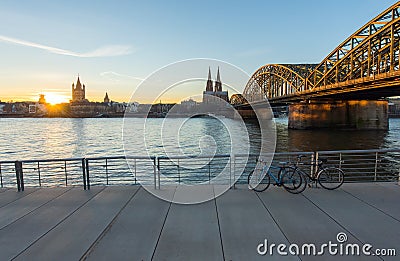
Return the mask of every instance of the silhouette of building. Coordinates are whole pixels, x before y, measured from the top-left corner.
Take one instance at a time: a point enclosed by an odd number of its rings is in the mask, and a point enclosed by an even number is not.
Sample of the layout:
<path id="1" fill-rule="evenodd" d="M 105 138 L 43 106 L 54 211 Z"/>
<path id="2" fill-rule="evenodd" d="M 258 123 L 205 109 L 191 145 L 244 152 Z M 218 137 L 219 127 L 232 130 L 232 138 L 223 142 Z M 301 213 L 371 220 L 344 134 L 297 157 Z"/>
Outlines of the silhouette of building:
<path id="1" fill-rule="evenodd" d="M 229 102 L 229 100 L 228 91 L 222 91 L 222 82 L 220 78 L 220 73 L 219 68 L 218 66 L 217 74 L 217 78 L 215 82 L 215 85 L 213 87 L 213 82 L 211 78 L 211 71 L 209 66 L 208 79 L 206 85 L 206 89 L 203 93 L 203 103 L 208 104 L 212 104 L 221 103 L 222 101 Z"/>
<path id="2" fill-rule="evenodd" d="M 40 96 L 39 99 L 38 103 L 41 104 L 46 104 L 46 102 L 45 95 L 43 94 L 38 95 Z"/>
<path id="3" fill-rule="evenodd" d="M 84 84 L 82 85 L 79 78 L 79 74 L 78 77 L 76 85 L 73 82 L 72 85 L 72 102 L 82 102 L 87 101 L 85 97 L 85 86 Z"/>
<path id="4" fill-rule="evenodd" d="M 104 103 L 110 103 L 110 100 L 108 96 L 108 95 L 107 91 L 106 94 L 104 98 Z"/>

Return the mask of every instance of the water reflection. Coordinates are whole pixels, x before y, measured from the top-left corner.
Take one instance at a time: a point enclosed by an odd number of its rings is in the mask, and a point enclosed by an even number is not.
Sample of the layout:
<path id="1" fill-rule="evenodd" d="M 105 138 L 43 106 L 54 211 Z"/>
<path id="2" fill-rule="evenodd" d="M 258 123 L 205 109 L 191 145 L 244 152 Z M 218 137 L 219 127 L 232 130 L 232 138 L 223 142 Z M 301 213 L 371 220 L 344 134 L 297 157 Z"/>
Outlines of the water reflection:
<path id="1" fill-rule="evenodd" d="M 55 158 L 78 157 L 109 156 L 124 155 L 121 134 L 123 119 L 12 119 L 0 118 L 0 160 L 16 160 L 38 158 Z M 389 119 L 390 131 L 356 131 L 334 130 L 287 130 L 287 120 L 277 118 L 276 122 L 277 132 L 277 151 L 304 151 L 327 150 L 364 149 L 399 148 L 400 144 L 400 119 Z M 217 153 L 229 154 L 234 144 L 243 145 L 247 143 L 240 128 L 235 129 L 237 123 L 232 120 L 227 120 L 225 125 L 214 119 L 203 119 L 199 118 L 190 120 L 185 124 L 180 132 L 180 142 L 178 143 L 173 140 L 166 140 L 162 143 L 158 134 L 153 132 L 149 134 L 149 153 L 153 155 L 164 154 L 163 146 L 168 146 L 186 154 L 200 154 L 201 150 L 199 142 L 206 135 L 213 137 L 217 146 Z M 146 151 L 143 146 L 143 127 L 144 119 L 128 119 L 136 134 L 132 141 L 135 155 L 145 155 Z M 246 125 L 251 143 L 251 153 L 258 153 L 261 142 L 260 131 L 256 122 L 248 121 Z M 150 131 L 152 130 L 151 126 L 159 126 L 163 119 L 149 119 Z"/>
<path id="2" fill-rule="evenodd" d="M 400 144 L 400 119 L 390 119 L 389 123 L 390 127 L 390 131 L 370 131 L 334 130 L 330 129 L 302 130 L 289 130 L 287 119 L 276 119 L 277 139 L 276 152 L 293 151 L 306 151 L 329 150 L 372 149 L 397 148 Z M 256 151 L 256 148 L 260 146 L 260 139 L 259 128 L 257 124 L 253 122 L 246 122 L 252 142 L 253 151 Z"/>

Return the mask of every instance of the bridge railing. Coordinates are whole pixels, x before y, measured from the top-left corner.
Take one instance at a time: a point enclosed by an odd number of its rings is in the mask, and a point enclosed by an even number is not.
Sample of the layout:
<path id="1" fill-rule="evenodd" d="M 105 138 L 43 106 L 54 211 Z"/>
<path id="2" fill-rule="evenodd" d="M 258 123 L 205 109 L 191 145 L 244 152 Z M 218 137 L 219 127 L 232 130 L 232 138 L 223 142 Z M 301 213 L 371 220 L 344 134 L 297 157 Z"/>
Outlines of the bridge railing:
<path id="1" fill-rule="evenodd" d="M 227 155 L 171 157 L 165 157 L 129 156 L 53 159 L 43 159 L 16 161 L 0 161 L 0 188 L 17 186 L 18 191 L 24 190 L 25 185 L 37 187 L 46 186 L 83 186 L 85 190 L 97 185 L 107 186 L 112 185 L 149 185 L 159 188 L 163 185 L 172 184 L 227 184 L 231 187 L 235 187 L 235 184 L 245 184 L 250 173 L 255 167 L 260 156 L 255 154 L 247 155 Z M 296 163 L 298 155 L 303 155 L 302 162 L 311 164 L 302 165 L 302 169 L 312 175 L 316 174 L 317 169 L 311 163 L 315 162 L 322 158 L 326 158 L 328 165 L 340 167 L 345 173 L 345 182 L 400 181 L 400 150 L 348 150 L 305 152 L 281 152 L 268 155 L 261 155 L 261 157 L 272 157 L 271 165 L 278 166 L 284 163 L 289 166 Z M 270 168 L 272 172 L 279 171 L 274 168 Z"/>

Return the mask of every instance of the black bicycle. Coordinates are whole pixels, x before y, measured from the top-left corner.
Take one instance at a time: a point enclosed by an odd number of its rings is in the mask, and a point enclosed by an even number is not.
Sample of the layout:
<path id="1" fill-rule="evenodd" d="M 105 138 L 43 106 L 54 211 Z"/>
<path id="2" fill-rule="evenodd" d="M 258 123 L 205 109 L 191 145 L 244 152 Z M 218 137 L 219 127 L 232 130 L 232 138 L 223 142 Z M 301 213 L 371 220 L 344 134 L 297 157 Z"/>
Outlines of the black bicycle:
<path id="1" fill-rule="evenodd" d="M 305 189 L 304 182 L 306 182 L 301 173 L 297 171 L 293 168 L 286 165 L 288 163 L 280 163 L 279 167 L 272 166 L 268 167 L 266 163 L 260 159 L 257 164 L 255 169 L 249 174 L 248 179 L 248 183 L 249 189 L 259 192 L 265 191 L 269 186 L 271 182 L 271 178 L 275 181 L 274 185 L 282 186 L 289 192 L 295 194 L 301 193 Z M 277 177 L 271 171 L 272 168 L 278 171 Z"/>
<path id="2" fill-rule="evenodd" d="M 317 183 L 317 182 L 324 188 L 329 190 L 333 190 L 339 188 L 344 182 L 344 178 L 345 174 L 343 170 L 337 167 L 331 166 L 326 166 L 328 160 L 325 158 L 319 158 L 317 162 L 305 163 L 301 162 L 301 159 L 306 155 L 298 155 L 297 158 L 297 162 L 291 167 L 295 172 L 299 173 L 303 176 L 306 183 L 310 180 L 311 181 Z M 305 165 L 311 166 L 315 169 L 317 174 L 314 176 L 304 171 L 298 166 Z M 305 185 L 307 184 L 302 184 Z"/>

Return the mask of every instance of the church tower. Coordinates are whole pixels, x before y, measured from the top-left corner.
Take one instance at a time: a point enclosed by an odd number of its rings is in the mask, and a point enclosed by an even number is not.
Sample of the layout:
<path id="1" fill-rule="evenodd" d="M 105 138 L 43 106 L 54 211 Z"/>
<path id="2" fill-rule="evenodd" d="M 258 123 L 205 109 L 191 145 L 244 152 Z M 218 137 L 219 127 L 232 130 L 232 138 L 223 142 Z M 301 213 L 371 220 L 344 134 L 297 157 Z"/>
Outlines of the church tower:
<path id="1" fill-rule="evenodd" d="M 206 91 L 208 92 L 212 92 L 213 90 L 213 82 L 211 78 L 211 71 L 209 66 L 208 78 L 206 86 Z"/>
<path id="2" fill-rule="evenodd" d="M 78 77 L 76 85 L 76 87 L 73 82 L 72 87 L 72 102 L 81 102 L 85 100 L 85 87 L 84 83 L 83 86 L 80 81 L 79 74 Z"/>
<path id="3" fill-rule="evenodd" d="M 107 91 L 104 99 L 104 103 L 109 103 L 110 101 Z"/>
<path id="4" fill-rule="evenodd" d="M 222 92 L 222 83 L 220 77 L 219 66 L 218 68 L 217 75 L 217 79 L 215 83 L 215 92 Z"/>

